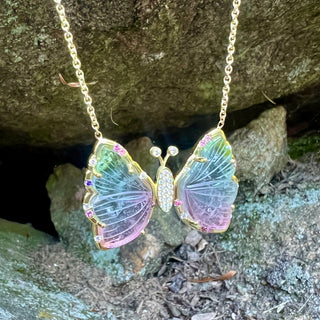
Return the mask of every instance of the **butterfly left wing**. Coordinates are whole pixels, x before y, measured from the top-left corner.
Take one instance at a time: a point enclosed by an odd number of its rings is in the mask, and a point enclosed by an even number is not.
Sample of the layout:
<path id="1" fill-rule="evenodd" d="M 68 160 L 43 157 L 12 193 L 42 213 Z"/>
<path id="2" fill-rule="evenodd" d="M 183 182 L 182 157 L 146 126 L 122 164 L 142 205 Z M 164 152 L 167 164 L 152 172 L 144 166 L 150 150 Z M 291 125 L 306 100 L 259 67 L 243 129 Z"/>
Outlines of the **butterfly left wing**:
<path id="1" fill-rule="evenodd" d="M 126 150 L 119 144 L 111 140 L 103 139 L 98 141 L 94 149 L 94 153 L 90 156 L 85 181 L 86 193 L 83 204 L 86 216 L 93 224 L 93 228 L 94 238 L 99 249 L 107 249 L 119 247 L 135 239 L 143 230 L 146 226 L 150 218 L 155 201 L 154 183 L 150 178 L 130 156 Z"/>
<path id="2" fill-rule="evenodd" d="M 226 231 L 230 223 L 233 207 L 233 203 L 237 194 L 238 186 L 237 180 L 234 175 L 235 169 L 235 161 L 233 158 L 230 144 L 228 143 L 222 130 L 218 129 L 214 129 L 205 135 L 197 145 L 193 153 L 189 158 L 181 171 L 176 178 L 175 183 L 176 199 L 174 203 L 177 212 L 181 219 L 187 224 L 200 231 L 207 232 L 222 232 Z"/>

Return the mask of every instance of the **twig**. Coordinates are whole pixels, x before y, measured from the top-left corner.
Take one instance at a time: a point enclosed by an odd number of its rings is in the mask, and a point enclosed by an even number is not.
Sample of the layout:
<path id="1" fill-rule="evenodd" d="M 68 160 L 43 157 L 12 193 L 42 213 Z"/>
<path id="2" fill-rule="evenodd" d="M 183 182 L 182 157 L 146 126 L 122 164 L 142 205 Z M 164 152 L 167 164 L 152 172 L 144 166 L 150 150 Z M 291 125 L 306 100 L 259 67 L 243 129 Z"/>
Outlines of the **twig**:
<path id="1" fill-rule="evenodd" d="M 208 299 L 214 302 L 219 303 L 220 303 L 220 301 L 213 298 L 209 296 L 205 295 L 199 295 L 200 298 Z"/>
<path id="2" fill-rule="evenodd" d="M 276 105 L 276 102 L 275 102 L 270 98 L 261 90 L 261 92 L 266 99 L 273 104 Z"/>
<path id="3" fill-rule="evenodd" d="M 263 311 L 263 314 L 267 313 L 271 311 L 280 307 L 281 306 L 283 306 L 289 302 L 290 301 L 286 301 L 282 303 L 267 310 Z"/>
<path id="4" fill-rule="evenodd" d="M 216 251 L 215 248 L 213 248 L 214 252 L 214 253 L 216 260 L 220 273 L 222 273 L 222 268 L 220 262 L 219 256 L 218 256 Z"/>
<path id="5" fill-rule="evenodd" d="M 129 297 L 135 292 L 133 291 L 130 292 L 130 293 L 125 296 L 121 299 L 123 301 L 127 299 Z"/>
<path id="6" fill-rule="evenodd" d="M 116 124 L 114 125 L 119 126 L 119 124 L 114 121 L 113 116 L 113 110 L 111 107 L 110 114 L 110 118 L 113 124 Z"/>
<path id="7" fill-rule="evenodd" d="M 80 87 L 80 84 L 77 82 L 72 82 L 68 83 L 66 82 L 60 72 L 59 75 L 59 76 L 61 83 L 70 87 L 76 88 Z M 89 85 L 93 85 L 97 83 L 95 80 L 94 82 L 86 83 Z"/>
<path id="8" fill-rule="evenodd" d="M 305 306 L 306 306 L 309 301 L 313 296 L 313 295 L 312 293 L 303 305 L 298 311 L 299 312 L 301 312 Z"/>
<path id="9" fill-rule="evenodd" d="M 168 259 L 173 259 L 180 262 L 185 263 L 186 263 L 186 261 L 178 257 L 174 256 L 169 256 Z"/>
<path id="10" fill-rule="evenodd" d="M 136 311 L 137 314 L 139 314 L 142 308 L 144 301 L 145 300 L 142 300 L 139 305 Z"/>

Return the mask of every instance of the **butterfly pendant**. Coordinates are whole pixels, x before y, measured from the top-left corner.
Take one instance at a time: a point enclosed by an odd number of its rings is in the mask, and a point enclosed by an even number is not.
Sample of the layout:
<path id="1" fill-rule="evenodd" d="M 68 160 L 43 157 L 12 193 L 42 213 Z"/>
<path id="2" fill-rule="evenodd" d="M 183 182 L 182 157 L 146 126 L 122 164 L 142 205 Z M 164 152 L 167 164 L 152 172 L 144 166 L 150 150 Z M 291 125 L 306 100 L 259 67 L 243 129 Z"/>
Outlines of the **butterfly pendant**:
<path id="1" fill-rule="evenodd" d="M 95 145 L 94 150 L 89 159 L 84 183 L 86 190 L 83 203 L 83 208 L 88 219 L 92 222 L 94 238 L 98 248 L 104 250 L 119 247 L 130 242 L 140 235 L 148 223 L 154 206 L 157 202 L 162 211 L 169 212 L 173 205 L 181 220 L 196 230 L 209 233 L 225 232 L 229 225 L 234 207 L 233 203 L 236 197 L 238 189 L 238 182 L 234 174 L 236 165 L 232 153 L 231 147 L 221 129 L 213 129 L 206 134 L 196 145 L 192 154 L 188 159 L 182 169 L 174 179 L 171 171 L 166 166 L 167 159 L 178 154 L 178 148 L 170 146 L 164 159 L 161 156 L 161 149 L 157 147 L 150 148 L 150 154 L 160 160 L 160 166 L 157 172 L 156 183 L 142 170 L 138 163 L 134 162 L 128 152 L 120 144 L 108 139 L 99 139 Z"/>

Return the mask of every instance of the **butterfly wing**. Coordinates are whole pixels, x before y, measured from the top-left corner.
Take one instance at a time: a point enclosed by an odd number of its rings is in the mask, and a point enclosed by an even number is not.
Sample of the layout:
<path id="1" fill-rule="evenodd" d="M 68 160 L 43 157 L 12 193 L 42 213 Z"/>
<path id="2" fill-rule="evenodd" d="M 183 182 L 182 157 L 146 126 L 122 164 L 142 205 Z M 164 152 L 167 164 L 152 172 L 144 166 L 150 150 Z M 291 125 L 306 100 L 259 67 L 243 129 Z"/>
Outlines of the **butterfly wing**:
<path id="1" fill-rule="evenodd" d="M 218 129 L 214 129 L 205 135 L 197 145 L 193 153 L 189 158 L 181 171 L 175 179 L 176 200 L 175 201 L 176 211 L 183 221 L 196 229 L 206 232 L 224 232 L 228 227 L 230 223 L 233 207 L 233 203 L 236 197 L 238 189 L 237 179 L 234 175 L 235 171 L 235 162 L 233 158 L 230 144 L 228 143 L 222 130 Z"/>
<path id="2" fill-rule="evenodd" d="M 149 221 L 155 201 L 154 183 L 152 181 L 136 162 L 134 162 L 128 153 L 122 146 L 111 140 L 105 139 L 98 141 L 94 149 L 94 153 L 90 157 L 85 181 L 86 193 L 83 204 L 86 215 L 93 224 L 93 228 L 94 238 L 98 247 L 101 249 L 115 248 L 123 245 L 133 240 L 139 236 Z"/>

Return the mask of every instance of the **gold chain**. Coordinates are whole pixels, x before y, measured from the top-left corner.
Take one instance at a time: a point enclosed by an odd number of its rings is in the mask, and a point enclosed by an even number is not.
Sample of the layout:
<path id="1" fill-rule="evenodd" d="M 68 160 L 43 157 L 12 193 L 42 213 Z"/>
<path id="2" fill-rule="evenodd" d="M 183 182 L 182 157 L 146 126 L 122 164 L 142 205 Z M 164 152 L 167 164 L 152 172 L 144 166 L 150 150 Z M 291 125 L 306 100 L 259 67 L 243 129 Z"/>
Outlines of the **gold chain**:
<path id="1" fill-rule="evenodd" d="M 94 107 L 92 105 L 92 99 L 89 94 L 89 90 L 85 81 L 84 73 L 81 69 L 81 63 L 78 57 L 76 48 L 73 42 L 73 36 L 69 30 L 70 26 L 65 14 L 65 10 L 63 5 L 61 4 L 61 0 L 53 0 L 57 4 L 56 9 L 59 15 L 61 22 L 61 27 L 64 32 L 64 37 L 67 43 L 68 48 L 73 61 L 73 66 L 76 72 L 75 72 L 79 82 L 81 91 L 84 97 L 84 101 L 87 107 L 87 112 L 90 118 L 92 127 L 95 132 L 96 139 L 102 138 L 102 134 L 99 130 L 99 124 L 96 116 Z"/>
<path id="2" fill-rule="evenodd" d="M 89 94 L 89 90 L 85 81 L 84 73 L 81 69 L 81 63 L 78 57 L 76 48 L 73 42 L 73 36 L 69 30 L 70 26 L 65 14 L 64 6 L 61 4 L 61 0 L 53 0 L 57 4 L 56 9 L 60 17 L 62 30 L 64 31 L 64 37 L 67 43 L 68 48 L 73 61 L 73 67 L 75 68 L 81 91 L 84 96 L 84 101 L 87 107 L 87 112 L 91 120 L 91 125 L 95 132 L 95 137 L 98 139 L 102 138 L 102 134 L 99 130 L 99 124 L 96 116 L 94 107 L 92 105 L 92 99 Z M 236 32 L 237 32 L 239 9 L 242 0 L 234 0 L 233 3 L 232 20 L 230 25 L 229 44 L 227 48 L 228 54 L 226 58 L 227 64 L 225 68 L 224 85 L 222 91 L 222 96 L 220 114 L 220 120 L 216 128 L 221 128 L 224 126 L 226 115 L 229 97 L 232 69 L 233 71 L 232 65 L 234 61 L 233 55 L 235 51 Z"/>
<path id="3" fill-rule="evenodd" d="M 227 49 L 228 54 L 226 60 L 227 64 L 225 68 L 224 85 L 222 90 L 222 94 L 220 114 L 219 113 L 220 119 L 217 128 L 221 129 L 224 126 L 229 98 L 230 86 L 231 81 L 232 65 L 234 61 L 233 55 L 235 51 L 235 47 L 236 35 L 238 23 L 239 8 L 242 0 L 233 0 L 233 10 L 231 14 L 232 20 L 230 26 L 229 43 Z"/>

